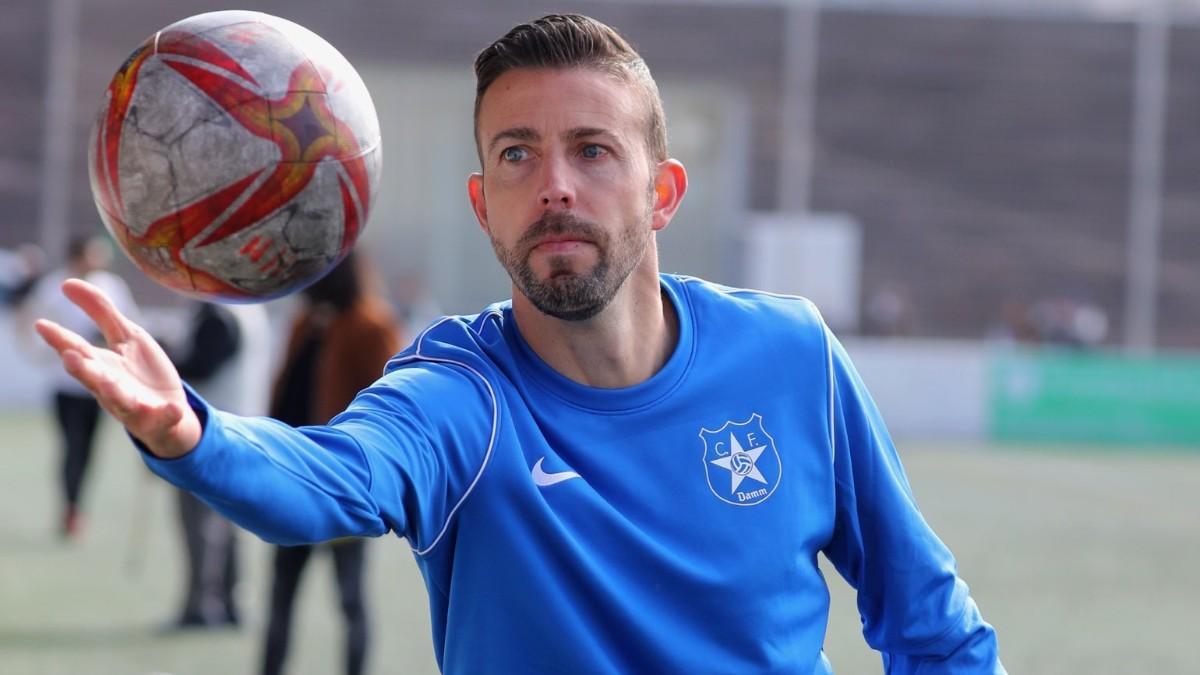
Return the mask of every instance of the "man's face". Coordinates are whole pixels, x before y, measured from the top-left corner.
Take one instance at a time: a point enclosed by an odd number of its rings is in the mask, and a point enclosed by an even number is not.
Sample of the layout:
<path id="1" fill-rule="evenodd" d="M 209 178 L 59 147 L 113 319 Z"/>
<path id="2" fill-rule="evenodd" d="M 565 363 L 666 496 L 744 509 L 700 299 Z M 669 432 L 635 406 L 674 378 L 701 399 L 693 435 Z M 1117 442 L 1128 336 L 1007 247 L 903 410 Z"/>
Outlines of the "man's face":
<path id="1" fill-rule="evenodd" d="M 609 74 L 593 69 L 516 69 L 501 76 L 490 86 L 481 103 L 478 124 L 484 173 L 471 177 L 471 201 L 500 261 L 522 295 L 543 313 L 567 320 L 588 320 L 604 308 L 646 254 L 652 232 L 660 227 L 653 220 L 654 188 L 644 135 L 646 112 L 634 89 Z"/>

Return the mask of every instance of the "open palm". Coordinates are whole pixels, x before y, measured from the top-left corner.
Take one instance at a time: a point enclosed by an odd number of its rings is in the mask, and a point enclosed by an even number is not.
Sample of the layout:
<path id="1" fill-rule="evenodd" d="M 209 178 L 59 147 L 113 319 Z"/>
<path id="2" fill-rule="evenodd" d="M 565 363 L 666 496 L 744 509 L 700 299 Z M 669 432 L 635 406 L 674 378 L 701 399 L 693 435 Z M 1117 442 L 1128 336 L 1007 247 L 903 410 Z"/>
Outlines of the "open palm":
<path id="1" fill-rule="evenodd" d="M 106 342 L 106 347 L 95 346 L 77 334 L 52 321 L 41 319 L 35 323 L 37 332 L 59 355 L 66 370 L 89 390 L 103 407 L 156 455 L 163 457 L 177 457 L 191 450 L 199 440 L 201 429 L 198 418 L 189 406 L 177 371 L 161 347 L 144 329 L 121 314 L 110 299 L 97 287 L 78 279 L 71 279 L 63 283 L 62 291 L 67 298 L 77 305 L 95 322 Z"/>

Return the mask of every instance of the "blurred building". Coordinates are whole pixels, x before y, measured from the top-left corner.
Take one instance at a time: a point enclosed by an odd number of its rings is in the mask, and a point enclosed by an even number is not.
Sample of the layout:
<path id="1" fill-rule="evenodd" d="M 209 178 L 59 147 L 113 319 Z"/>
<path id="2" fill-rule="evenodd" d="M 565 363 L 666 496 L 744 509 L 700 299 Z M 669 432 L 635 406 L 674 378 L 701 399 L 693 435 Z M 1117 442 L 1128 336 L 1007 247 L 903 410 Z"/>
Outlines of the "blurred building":
<path id="1" fill-rule="evenodd" d="M 846 271 L 855 284 L 852 302 L 863 308 L 899 288 L 905 301 L 904 331 L 916 336 L 983 337 L 1009 303 L 1067 296 L 1095 305 L 1111 318 L 1110 340 L 1120 338 L 1126 308 L 1136 32 L 1137 0 L 827 0 L 821 3 L 591 1 L 570 5 L 620 28 L 644 54 L 663 90 L 674 154 L 690 168 L 692 190 L 662 243 L 663 268 L 739 285 L 754 277 L 747 232 L 759 214 L 779 211 L 831 213 L 854 224 L 854 261 Z M 443 311 L 468 312 L 508 293 L 506 281 L 469 210 L 462 184 L 477 164 L 471 134 L 474 53 L 510 25 L 545 13 L 544 2 L 468 0 L 420 2 L 269 0 L 242 4 L 298 22 L 324 36 L 356 65 L 371 90 L 384 128 L 384 176 L 378 206 L 365 235 L 396 285 L 419 278 Z M 98 223 L 87 187 L 85 140 L 103 89 L 131 49 L 159 27 L 212 6 L 196 0 L 165 4 L 141 0 L 8 0 L 0 32 L 0 77 L 6 91 L 0 119 L 0 247 L 37 239 L 46 114 L 48 68 L 54 7 L 78 7 L 68 129 L 72 154 L 62 187 L 70 228 Z M 1189 132 L 1200 111 L 1200 39 L 1194 2 L 1176 2 L 1170 44 L 1157 328 L 1160 347 L 1200 347 L 1200 229 L 1193 225 L 1200 217 L 1200 136 Z M 869 312 L 850 311 L 846 329 L 872 327 L 852 318 Z M 168 301 L 169 295 L 144 283 L 146 296 Z"/>

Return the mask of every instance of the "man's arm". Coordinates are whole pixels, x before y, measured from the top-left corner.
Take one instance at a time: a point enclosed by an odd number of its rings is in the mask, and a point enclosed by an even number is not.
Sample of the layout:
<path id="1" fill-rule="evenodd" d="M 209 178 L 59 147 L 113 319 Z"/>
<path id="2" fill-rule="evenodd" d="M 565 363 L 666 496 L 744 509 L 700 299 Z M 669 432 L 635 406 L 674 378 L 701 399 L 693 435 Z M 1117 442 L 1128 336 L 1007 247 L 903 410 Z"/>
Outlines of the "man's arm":
<path id="1" fill-rule="evenodd" d="M 379 535 L 391 529 L 421 548 L 433 547 L 486 465 L 495 436 L 498 414 L 490 386 L 474 368 L 440 363 L 395 371 L 364 391 L 330 425 L 295 428 L 267 418 L 245 418 L 216 410 L 184 386 L 166 355 L 146 332 L 122 316 L 103 293 L 82 281 L 64 283 L 64 293 L 94 318 L 110 348 L 95 347 L 53 322 L 38 321 L 38 333 L 59 352 L 68 371 L 85 385 L 143 447 L 143 460 L 159 475 L 202 498 L 229 519 L 269 541 L 286 544 L 309 543 L 337 537 Z"/>
<path id="2" fill-rule="evenodd" d="M 840 573 L 858 592 L 858 605 L 867 642 L 883 654 L 886 672 L 897 675 L 916 674 L 972 675 L 1002 673 L 994 629 L 984 621 L 965 583 L 957 577 L 955 559 L 921 516 L 894 447 L 876 407 L 840 344 L 830 334 L 831 356 L 832 415 L 837 507 L 835 533 L 825 552 Z"/>
<path id="3" fill-rule="evenodd" d="M 378 450 L 363 448 L 359 440 L 344 432 L 326 427 L 294 427 L 265 417 L 242 417 L 217 410 L 188 388 L 189 402 L 202 421 L 203 435 L 194 450 L 176 459 L 161 459 L 144 452 L 142 457 L 153 472 L 181 488 L 195 494 L 233 522 L 270 542 L 285 545 L 307 544 L 349 536 L 379 536 L 390 530 L 405 533 L 408 522 L 397 498 L 410 493 L 402 483 L 380 499 L 372 488 L 375 479 L 367 455 Z M 381 434 L 392 433 L 397 449 L 415 437 L 374 424 Z"/>
<path id="4" fill-rule="evenodd" d="M 391 528 L 404 529 L 403 509 L 392 509 L 388 516 L 372 496 L 370 466 L 358 442 L 346 434 L 316 427 L 306 433 L 267 419 L 245 419 L 217 411 L 184 387 L 168 356 L 146 331 L 121 314 L 110 297 L 94 285 L 71 279 L 62 285 L 64 294 L 87 313 L 102 333 L 108 348 L 94 346 L 75 333 L 51 321 L 38 320 L 37 332 L 58 352 L 67 371 L 87 387 L 106 410 L 122 423 L 142 448 L 147 464 L 158 474 L 196 494 L 238 524 L 273 542 L 288 544 L 308 543 L 344 536 L 379 535 Z"/>

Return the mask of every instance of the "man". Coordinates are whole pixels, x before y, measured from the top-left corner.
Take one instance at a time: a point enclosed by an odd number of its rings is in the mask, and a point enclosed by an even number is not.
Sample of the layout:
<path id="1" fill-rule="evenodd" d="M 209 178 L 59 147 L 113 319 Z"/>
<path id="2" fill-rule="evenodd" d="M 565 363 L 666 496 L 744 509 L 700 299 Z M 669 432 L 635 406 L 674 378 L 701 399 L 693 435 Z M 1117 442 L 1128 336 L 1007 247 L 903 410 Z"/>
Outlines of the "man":
<path id="1" fill-rule="evenodd" d="M 192 315 L 185 348 L 175 355 L 176 370 L 207 400 L 227 411 L 243 415 L 260 415 L 266 413 L 270 370 L 270 334 L 266 312 L 261 305 L 222 305 L 197 301 Z M 238 625 L 239 617 L 234 594 L 237 578 L 236 527 L 189 491 L 178 490 L 179 521 L 187 558 L 186 588 L 180 612 L 166 627 L 173 629 L 207 628 Z"/>
<path id="2" fill-rule="evenodd" d="M 41 278 L 34 287 L 22 312 L 49 318 L 93 342 L 99 342 L 101 337 L 90 320 L 79 308 L 65 300 L 59 289 L 64 280 L 70 278 L 83 279 L 104 292 L 120 312 L 136 317 L 137 309 L 129 288 L 121 278 L 108 270 L 112 254 L 109 242 L 101 235 L 88 233 L 74 236 L 68 242 L 65 265 Z M 95 398 L 76 380 L 56 368 L 51 376 L 54 415 L 60 434 L 62 449 L 60 480 L 63 501 L 59 521 L 59 533 L 65 540 L 80 536 L 83 527 L 82 496 L 100 417 L 101 410 Z"/>
<path id="3" fill-rule="evenodd" d="M 272 540 L 289 543 L 393 531 L 409 540 L 428 587 L 437 659 L 446 673 L 829 673 L 822 648 L 829 599 L 815 556 L 823 551 L 858 590 L 867 641 L 882 652 L 888 673 L 1001 673 L 995 638 L 954 570 L 954 559 L 921 518 L 880 417 L 843 351 L 810 303 L 658 273 L 655 233 L 671 221 L 688 187 L 684 167 L 668 157 L 658 90 L 640 57 L 610 28 L 583 16 L 555 15 L 516 27 L 477 58 L 476 138 L 483 170 L 467 181 L 474 212 L 513 281 L 513 298 L 472 317 L 449 317 L 432 324 L 330 425 L 300 429 L 218 413 L 184 388 L 141 331 L 84 284 L 68 283 L 63 290 L 94 316 L 119 354 L 93 348 L 49 323 L 39 323 L 41 334 L 61 352 L 66 369 L 88 384 L 143 445 L 145 460 L 159 474 L 222 505 L 234 520 Z"/>

